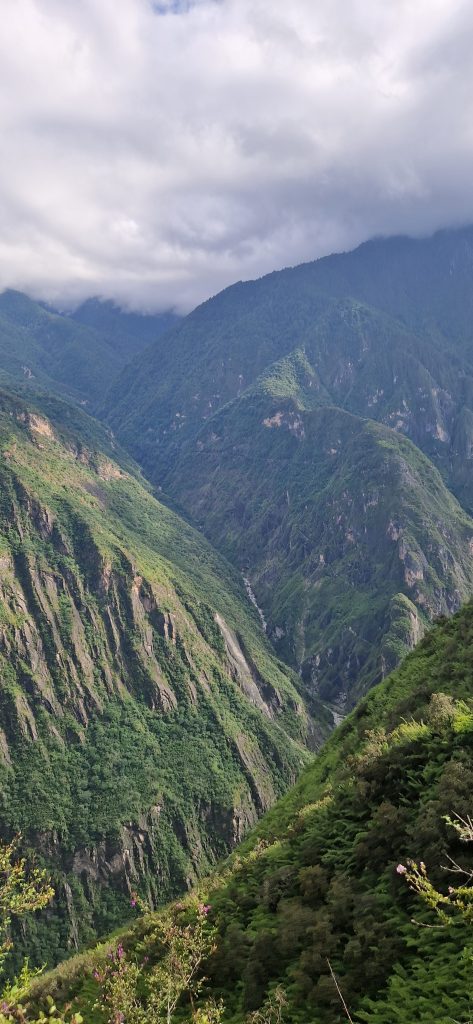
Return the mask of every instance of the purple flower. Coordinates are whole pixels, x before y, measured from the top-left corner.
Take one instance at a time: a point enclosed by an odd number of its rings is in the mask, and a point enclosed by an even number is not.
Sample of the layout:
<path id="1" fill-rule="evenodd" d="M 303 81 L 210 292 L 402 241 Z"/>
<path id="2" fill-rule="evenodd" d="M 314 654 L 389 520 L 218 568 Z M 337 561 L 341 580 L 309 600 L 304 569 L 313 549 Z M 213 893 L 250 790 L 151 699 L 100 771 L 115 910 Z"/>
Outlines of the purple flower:
<path id="1" fill-rule="evenodd" d="M 117 954 L 116 952 L 117 957 L 120 961 L 124 956 L 124 952 L 123 945 L 120 943 L 117 948 Z"/>
<path id="2" fill-rule="evenodd" d="M 397 873 L 401 875 L 406 873 L 407 869 L 403 864 L 399 863 L 396 868 Z"/>
<path id="3" fill-rule="evenodd" d="M 209 912 L 211 910 L 211 906 L 206 904 L 200 903 L 199 903 L 198 907 L 198 911 L 201 915 L 206 916 Z"/>
<path id="4" fill-rule="evenodd" d="M 135 897 L 132 897 L 130 901 L 130 905 L 132 908 L 136 907 L 137 903 L 137 901 Z"/>

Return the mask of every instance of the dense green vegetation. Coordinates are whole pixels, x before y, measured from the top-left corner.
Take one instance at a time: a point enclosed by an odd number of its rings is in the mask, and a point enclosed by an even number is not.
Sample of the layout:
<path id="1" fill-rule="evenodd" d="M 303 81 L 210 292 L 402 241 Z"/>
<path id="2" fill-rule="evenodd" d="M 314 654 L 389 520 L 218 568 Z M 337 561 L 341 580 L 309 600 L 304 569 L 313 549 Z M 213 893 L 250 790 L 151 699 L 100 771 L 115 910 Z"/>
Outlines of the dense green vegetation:
<path id="1" fill-rule="evenodd" d="M 12 971 L 26 949 L 35 963 L 56 961 L 127 921 L 134 892 L 155 907 L 195 886 L 218 938 L 207 968 L 207 997 L 223 1000 L 228 1024 L 240 1024 L 284 990 L 286 1024 L 331 1024 L 344 1018 L 333 969 L 356 1024 L 443 1024 L 470 1021 L 472 941 L 462 919 L 440 929 L 425 905 L 418 906 L 396 864 L 422 858 L 435 885 L 446 888 L 445 856 L 472 861 L 444 816 L 471 812 L 473 720 L 473 606 L 430 631 L 401 667 L 363 699 L 289 793 L 278 802 L 326 735 L 331 715 L 319 700 L 350 706 L 398 663 L 440 613 L 449 615 L 473 594 L 473 493 L 471 479 L 473 404 L 471 253 L 473 231 L 469 229 L 418 242 L 392 239 L 226 290 L 173 327 L 173 316 L 140 317 L 93 300 L 66 317 L 11 291 L 0 297 L 0 374 L 11 389 L 0 396 L 0 835 L 7 839 L 21 831 L 23 848 L 49 869 L 57 896 L 51 906 L 16 929 Z M 32 988 L 34 1000 L 49 990 L 102 1024 L 91 966 L 108 955 L 105 947 L 66 964 Z M 128 962 L 157 964 L 161 917 L 151 913 L 122 934 Z M 82 413 L 83 404 L 102 413 L 104 426 Z M 132 458 L 137 458 L 156 490 L 143 479 Z M 214 865 L 239 843 L 239 850 L 221 866 Z"/>
<path id="2" fill-rule="evenodd" d="M 5 392 L 0 395 L 0 676 L 0 830 L 7 837 L 20 831 L 51 871 L 58 898 L 52 910 L 32 922 L 25 941 L 36 962 L 52 961 L 124 919 L 129 913 L 129 889 L 140 888 L 154 904 L 184 889 L 242 836 L 246 829 L 296 777 L 307 756 L 306 746 L 319 742 L 330 716 L 322 710 L 314 728 L 288 669 L 273 656 L 240 579 L 199 534 L 154 499 L 130 461 L 110 441 L 98 448 L 103 431 L 83 414 L 52 398 L 35 407 Z"/>
<path id="3" fill-rule="evenodd" d="M 166 337 L 149 348 L 116 379 L 105 400 L 103 414 L 152 481 L 160 485 L 248 579 L 279 652 L 331 700 L 347 693 L 351 703 L 395 664 L 434 616 L 454 610 L 472 592 L 469 523 L 448 493 L 448 487 L 469 515 L 473 508 L 470 465 L 473 440 L 473 364 L 471 358 L 470 228 L 420 241 L 394 239 L 371 242 L 358 250 L 233 286 L 198 308 Z M 444 488 L 417 449 L 401 440 L 405 437 L 419 448 L 442 475 Z M 366 420 L 383 424 L 384 432 Z"/>
<path id="4" fill-rule="evenodd" d="M 231 561 L 246 569 L 268 622 L 268 632 L 278 652 L 301 672 L 312 690 L 333 701 L 347 694 L 351 703 L 397 664 L 403 653 L 419 639 L 428 620 L 454 610 L 473 593 L 473 522 L 457 503 L 428 459 L 409 441 L 393 431 L 332 406 L 316 405 L 310 386 L 316 376 L 300 357 L 297 361 L 283 361 L 270 368 L 255 387 L 227 405 L 202 428 L 195 443 L 184 448 L 167 480 L 196 522 Z"/>
<path id="5" fill-rule="evenodd" d="M 472 389 L 471 341 L 472 337 L 471 251 L 473 228 L 439 233 L 427 240 L 389 239 L 370 242 L 353 251 L 268 275 L 257 281 L 236 284 L 200 306 L 177 326 L 171 336 L 157 341 L 118 378 L 107 396 L 105 408 L 109 421 L 146 467 L 148 475 L 162 476 L 181 447 L 219 407 L 246 391 L 272 363 L 301 349 L 320 374 L 321 399 L 393 425 L 406 434 L 447 469 L 449 461 L 456 489 L 465 488 L 465 501 L 472 503 L 466 479 L 462 481 L 461 465 L 468 456 L 471 437 Z"/>
<path id="6" fill-rule="evenodd" d="M 177 325 L 180 319 L 177 314 L 170 312 L 152 315 L 141 314 L 123 310 L 112 302 L 95 299 L 88 299 L 75 310 L 71 315 L 74 320 L 98 332 L 120 358 L 129 361 L 146 346 L 154 343 L 158 337 Z"/>
<path id="7" fill-rule="evenodd" d="M 452 876 L 443 867 L 448 855 L 468 868 L 472 856 L 444 817 L 455 812 L 465 817 L 471 811 L 473 727 L 473 605 L 468 605 L 453 618 L 436 626 L 388 679 L 375 688 L 335 733 L 292 790 L 270 810 L 235 854 L 198 890 L 200 898 L 211 906 L 210 917 L 217 930 L 216 950 L 207 965 L 207 996 L 222 997 L 226 1008 L 224 1020 L 238 1024 L 250 1010 L 260 1006 L 277 984 L 283 987 L 288 1002 L 283 1019 L 288 1024 L 327 1024 L 346 1019 L 326 961 L 331 963 L 354 1021 L 369 1024 L 451 1024 L 452 1019 L 466 1024 L 471 1015 L 473 938 L 468 920 L 452 918 L 451 927 L 441 928 L 434 912 L 419 903 L 396 868 L 411 859 L 424 861 L 430 878 L 446 893 Z M 83 1013 L 94 998 L 93 954 L 71 961 L 36 984 L 32 995 L 38 1001 L 48 989 L 61 1001 L 72 996 Z M 120 936 L 128 956 L 156 957 L 156 918 L 150 914 Z"/>
<path id="8" fill-rule="evenodd" d="M 21 293 L 11 290 L 0 294 L 0 373 L 2 382 L 15 387 L 22 383 L 30 390 L 45 388 L 93 407 L 101 401 L 104 393 L 127 362 L 146 345 L 154 341 L 178 319 L 171 314 L 145 316 L 123 313 L 111 304 L 93 300 L 83 304 L 73 315 L 62 315 L 34 301 Z"/>

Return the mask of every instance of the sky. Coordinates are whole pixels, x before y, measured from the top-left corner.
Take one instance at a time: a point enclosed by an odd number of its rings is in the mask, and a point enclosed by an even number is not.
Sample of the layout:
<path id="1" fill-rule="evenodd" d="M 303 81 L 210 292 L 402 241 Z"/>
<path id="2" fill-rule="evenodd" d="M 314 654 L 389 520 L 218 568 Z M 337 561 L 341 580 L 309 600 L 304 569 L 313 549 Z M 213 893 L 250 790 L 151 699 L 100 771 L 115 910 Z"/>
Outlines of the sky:
<path id="1" fill-rule="evenodd" d="M 0 51 L 0 288 L 14 287 L 66 309 L 93 294 L 112 299 L 127 308 L 151 311 L 173 308 L 183 313 L 230 283 L 351 247 L 374 235 L 400 233 L 422 235 L 439 228 L 473 222 L 473 3 L 461 0 L 3 0 Z"/>

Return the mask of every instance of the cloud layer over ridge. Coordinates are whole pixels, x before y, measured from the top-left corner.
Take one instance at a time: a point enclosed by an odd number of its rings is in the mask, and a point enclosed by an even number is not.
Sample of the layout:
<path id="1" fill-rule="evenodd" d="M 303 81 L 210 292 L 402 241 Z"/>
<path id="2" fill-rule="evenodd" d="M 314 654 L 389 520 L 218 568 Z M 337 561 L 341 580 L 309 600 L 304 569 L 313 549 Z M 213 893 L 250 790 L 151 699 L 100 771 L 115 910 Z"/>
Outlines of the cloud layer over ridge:
<path id="1" fill-rule="evenodd" d="M 24 0 L 3 0 L 0 45 L 0 288 L 16 287 L 64 305 L 96 293 L 136 308 L 156 309 L 174 306 L 184 311 L 237 278 L 251 277 L 355 244 L 377 233 L 420 233 L 473 220 L 473 65 L 471 59 L 473 5 L 462 0 L 290 0 Z"/>

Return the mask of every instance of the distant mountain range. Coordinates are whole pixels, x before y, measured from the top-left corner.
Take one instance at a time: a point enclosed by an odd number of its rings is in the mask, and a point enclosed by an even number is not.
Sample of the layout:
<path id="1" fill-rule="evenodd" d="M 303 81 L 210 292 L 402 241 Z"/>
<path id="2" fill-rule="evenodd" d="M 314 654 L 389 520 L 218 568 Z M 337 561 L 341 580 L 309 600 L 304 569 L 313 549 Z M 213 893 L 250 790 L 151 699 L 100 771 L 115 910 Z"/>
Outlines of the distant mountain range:
<path id="1" fill-rule="evenodd" d="M 471 592 L 473 405 L 473 228 L 467 228 L 420 240 L 397 238 L 370 242 L 351 253 L 334 256 L 232 287 L 200 306 L 170 333 L 142 352 L 119 376 L 106 397 L 102 414 L 149 475 L 247 576 L 268 623 L 268 633 L 280 654 L 298 669 L 312 688 L 333 700 L 353 700 L 389 670 L 435 616 L 455 610 Z"/>
<path id="2" fill-rule="evenodd" d="M 82 403 L 90 409 L 103 400 L 104 393 L 112 384 L 118 373 L 133 356 L 179 321 L 172 312 L 154 316 L 139 315 L 120 311 L 113 303 L 90 299 L 70 315 L 60 314 L 18 292 L 9 290 L 0 295 L 0 383 L 15 387 L 20 384 L 48 390 Z"/>

